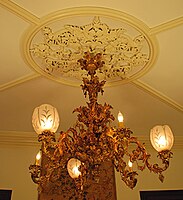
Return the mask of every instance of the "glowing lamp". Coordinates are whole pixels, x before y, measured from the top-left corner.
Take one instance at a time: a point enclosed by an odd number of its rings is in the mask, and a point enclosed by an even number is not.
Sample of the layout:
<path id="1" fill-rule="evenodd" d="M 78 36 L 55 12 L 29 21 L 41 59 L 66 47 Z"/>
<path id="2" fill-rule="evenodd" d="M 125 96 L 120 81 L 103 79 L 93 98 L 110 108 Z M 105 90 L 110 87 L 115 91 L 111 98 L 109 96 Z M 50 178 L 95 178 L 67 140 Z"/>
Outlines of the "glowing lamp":
<path id="1" fill-rule="evenodd" d="M 123 122 L 124 118 L 121 112 L 119 110 L 118 116 L 118 120 L 119 122 Z"/>
<path id="2" fill-rule="evenodd" d="M 71 158 L 68 162 L 67 164 L 67 168 L 68 172 L 71 177 L 71 178 L 75 179 L 73 178 L 77 178 L 81 175 L 81 171 L 80 173 L 79 168 L 81 164 L 80 160 L 79 160 L 75 158 Z"/>
<path id="3" fill-rule="evenodd" d="M 118 117 L 118 125 L 120 128 L 124 128 L 124 122 L 123 124 L 124 118 L 121 112 L 119 110 Z"/>
<path id="4" fill-rule="evenodd" d="M 35 164 L 38 165 L 39 165 L 39 162 L 41 158 L 41 151 L 39 151 L 36 156 L 36 160 Z"/>
<path id="5" fill-rule="evenodd" d="M 133 164 L 129 159 L 128 164 L 128 165 L 131 169 L 133 165 Z"/>
<path id="6" fill-rule="evenodd" d="M 59 116 L 57 110 L 52 106 L 48 104 L 44 104 L 40 106 L 35 108 L 32 117 L 32 123 L 33 127 L 36 132 L 36 133 L 40 134 L 44 131 L 47 131 L 56 132 L 57 128 L 58 130 L 59 122 Z"/>
<path id="7" fill-rule="evenodd" d="M 162 125 L 164 126 L 158 125 L 156 126 L 155 127 L 151 129 L 150 134 L 150 138 L 152 146 L 159 152 L 163 151 L 164 150 L 170 150 L 172 148 L 174 140 L 173 134 L 169 126 L 167 125 Z"/>

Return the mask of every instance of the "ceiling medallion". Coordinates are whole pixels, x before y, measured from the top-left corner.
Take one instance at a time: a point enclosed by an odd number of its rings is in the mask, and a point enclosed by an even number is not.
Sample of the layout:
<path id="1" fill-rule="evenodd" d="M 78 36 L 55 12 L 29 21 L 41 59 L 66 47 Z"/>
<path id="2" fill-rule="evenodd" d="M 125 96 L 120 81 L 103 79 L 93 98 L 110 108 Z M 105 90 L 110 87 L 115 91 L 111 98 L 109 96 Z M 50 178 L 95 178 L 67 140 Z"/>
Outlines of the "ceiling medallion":
<path id="1" fill-rule="evenodd" d="M 80 85 L 82 78 L 87 76 L 86 72 L 80 68 L 79 64 L 77 61 L 86 51 L 92 53 L 102 53 L 105 64 L 105 67 L 101 68 L 97 75 L 102 79 L 107 80 L 107 85 L 111 85 L 128 82 L 137 78 L 138 78 L 148 71 L 154 61 L 155 56 L 153 51 L 154 47 L 154 43 L 153 38 L 150 37 L 144 27 L 144 24 L 134 24 L 131 19 L 127 21 L 128 18 L 120 19 L 113 18 L 106 16 L 96 15 L 84 16 L 72 16 L 72 14 L 66 17 L 59 17 L 48 20 L 35 28 L 29 32 L 26 42 L 26 58 L 29 63 L 35 70 L 43 75 L 60 82 L 72 85 Z M 134 19 L 135 23 L 138 21 Z"/>

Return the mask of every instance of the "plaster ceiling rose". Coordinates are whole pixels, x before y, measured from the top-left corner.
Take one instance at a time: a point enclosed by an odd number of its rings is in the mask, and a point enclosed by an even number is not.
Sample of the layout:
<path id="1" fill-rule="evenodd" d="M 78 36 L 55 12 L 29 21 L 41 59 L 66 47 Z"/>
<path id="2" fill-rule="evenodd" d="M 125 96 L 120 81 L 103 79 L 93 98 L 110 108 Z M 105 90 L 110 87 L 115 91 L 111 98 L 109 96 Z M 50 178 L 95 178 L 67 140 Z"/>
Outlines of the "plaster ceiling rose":
<path id="1" fill-rule="evenodd" d="M 105 64 L 103 68 L 101 68 L 97 75 L 102 79 L 106 80 L 108 85 L 114 85 L 129 82 L 140 77 L 148 71 L 152 66 L 156 57 L 155 52 L 156 42 L 155 38 L 148 34 L 149 28 L 142 22 L 131 16 L 121 12 L 109 9 L 88 7 L 63 10 L 44 17 L 41 19 L 39 24 L 30 27 L 28 31 L 26 32 L 23 44 L 24 44 L 24 56 L 30 67 L 34 69 L 42 75 L 59 82 L 69 85 L 79 86 L 81 82 L 82 78 L 86 76 L 86 72 L 80 69 L 79 63 L 77 62 L 82 56 L 84 52 L 97 53 L 102 53 Z"/>

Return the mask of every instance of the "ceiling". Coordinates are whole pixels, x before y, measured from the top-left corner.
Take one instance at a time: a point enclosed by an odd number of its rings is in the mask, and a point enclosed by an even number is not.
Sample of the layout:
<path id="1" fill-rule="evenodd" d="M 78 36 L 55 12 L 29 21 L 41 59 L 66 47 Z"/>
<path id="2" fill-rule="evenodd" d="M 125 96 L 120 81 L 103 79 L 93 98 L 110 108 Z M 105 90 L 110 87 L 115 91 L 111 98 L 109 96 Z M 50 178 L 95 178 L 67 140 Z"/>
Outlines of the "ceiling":
<path id="1" fill-rule="evenodd" d="M 51 104 L 57 108 L 60 114 L 60 130 L 66 130 L 74 123 L 76 116 L 71 112 L 76 108 L 83 104 L 85 100 L 80 88 L 72 85 L 52 80 L 35 70 L 26 59 L 27 50 L 24 46 L 26 35 L 31 28 L 37 25 L 43 24 L 44 20 L 64 13 L 68 13 L 72 10 L 76 10 L 78 17 L 80 9 L 91 10 L 90 15 L 100 14 L 99 12 L 105 10 L 106 17 L 107 9 L 122 16 L 127 15 L 142 22 L 146 26 L 148 35 L 153 37 L 155 41 L 153 52 L 154 59 L 151 66 L 146 72 L 124 84 L 123 83 L 115 84 L 105 88 L 105 91 L 101 101 L 106 102 L 112 105 L 114 109 L 112 114 L 117 115 L 119 109 L 124 115 L 126 126 L 132 129 L 136 135 L 148 137 L 149 131 L 155 124 L 169 124 L 176 138 L 182 138 L 183 106 L 183 59 L 182 55 L 183 49 L 183 0 L 148 0 L 133 0 L 127 1 L 123 0 L 103 1 L 80 0 L 78 1 L 68 0 L 63 2 L 55 0 L 51 2 L 48 0 L 32 1 L 20 0 L 9 1 L 5 0 L 0 0 L 0 25 L 1 29 L 0 34 L 0 78 L 0 132 L 4 134 L 9 133 L 32 133 L 31 116 L 34 108 L 43 103 L 47 103 Z M 73 19 L 73 24 L 77 25 L 74 15 L 70 17 L 71 24 Z M 93 12 L 97 9 L 97 13 Z M 113 15 L 109 14 L 109 18 Z M 85 24 L 89 23 L 84 21 Z"/>

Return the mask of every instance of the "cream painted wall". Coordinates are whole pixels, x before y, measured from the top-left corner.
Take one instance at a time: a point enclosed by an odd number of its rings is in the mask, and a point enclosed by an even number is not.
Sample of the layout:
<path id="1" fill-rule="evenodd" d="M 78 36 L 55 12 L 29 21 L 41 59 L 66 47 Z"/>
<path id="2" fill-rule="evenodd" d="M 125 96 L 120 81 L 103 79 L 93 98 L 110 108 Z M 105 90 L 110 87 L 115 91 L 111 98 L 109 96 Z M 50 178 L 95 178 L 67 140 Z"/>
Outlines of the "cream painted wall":
<path id="1" fill-rule="evenodd" d="M 33 163 L 34 161 L 34 157 L 37 152 L 39 149 L 39 147 L 27 146 L 22 146 L 0 145 L 0 188 L 12 189 L 13 193 L 12 200 L 36 200 L 37 198 L 37 191 L 36 186 L 31 180 L 28 168 L 31 162 Z"/>
<path id="2" fill-rule="evenodd" d="M 28 168 L 30 164 L 34 162 L 34 158 L 39 148 L 37 145 L 33 146 L 28 145 L 26 146 L 11 144 L 1 145 L 1 139 L 0 144 L 0 188 L 13 188 L 13 195 L 12 200 L 37 200 L 37 191 L 36 186 L 31 180 Z M 174 189 L 183 189 L 183 174 L 181 173 L 182 169 L 182 164 L 181 166 L 183 155 L 183 150 L 179 146 L 179 149 L 173 149 L 174 155 L 170 167 L 165 174 L 165 180 L 163 185 L 159 180 L 156 174 L 150 173 L 146 170 L 142 173 L 139 174 L 137 186 L 134 190 L 128 189 L 124 183 L 120 180 L 120 176 L 116 172 L 116 176 L 117 198 L 119 200 L 140 200 L 139 191 L 144 190 L 151 190 Z M 155 153 L 151 148 L 149 148 L 153 156 L 154 161 L 157 161 Z"/>

